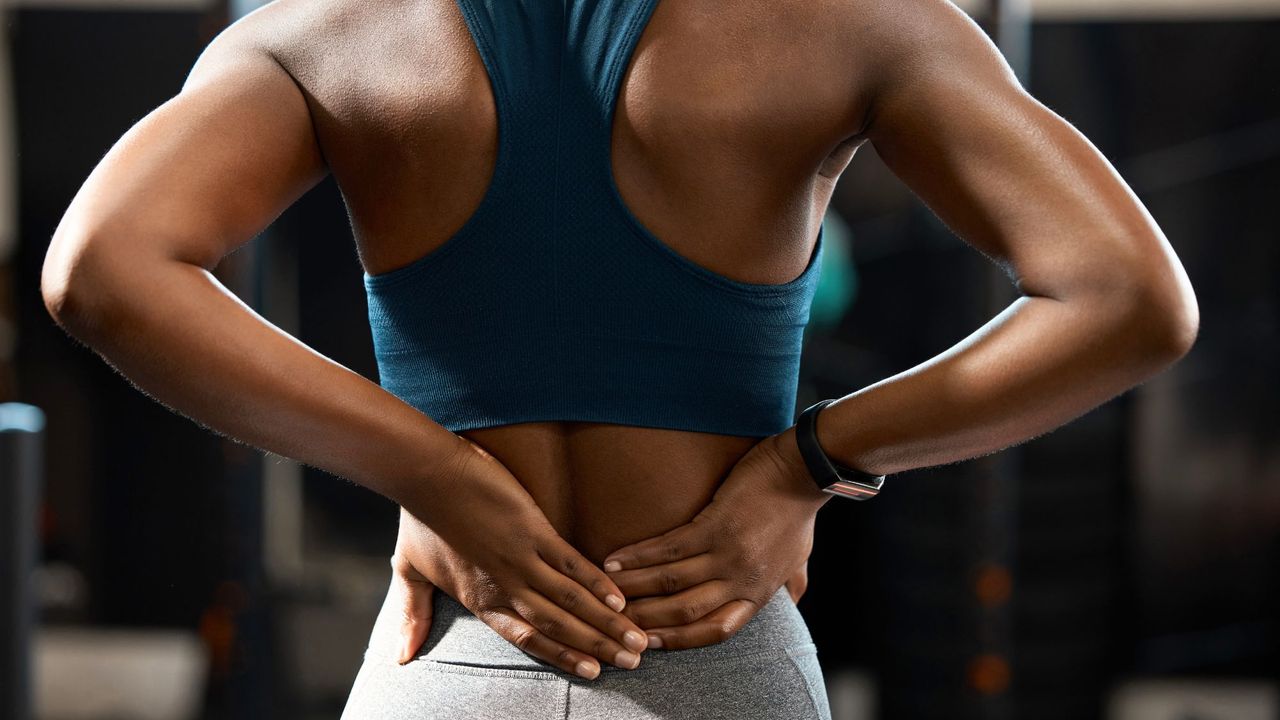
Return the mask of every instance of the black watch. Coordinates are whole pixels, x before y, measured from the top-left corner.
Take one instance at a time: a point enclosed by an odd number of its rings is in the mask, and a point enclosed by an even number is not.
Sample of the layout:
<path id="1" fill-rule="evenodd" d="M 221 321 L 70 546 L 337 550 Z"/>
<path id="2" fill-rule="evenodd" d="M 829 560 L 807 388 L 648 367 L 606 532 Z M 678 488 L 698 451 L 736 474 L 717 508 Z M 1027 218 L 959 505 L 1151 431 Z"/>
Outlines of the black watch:
<path id="1" fill-rule="evenodd" d="M 819 489 L 830 494 L 857 500 L 865 500 L 875 496 L 879 491 L 885 479 L 884 475 L 878 476 L 834 463 L 820 446 L 816 433 L 816 422 L 819 411 L 837 400 L 827 399 L 810 406 L 801 413 L 796 423 L 795 435 L 799 450 L 812 477 Z"/>

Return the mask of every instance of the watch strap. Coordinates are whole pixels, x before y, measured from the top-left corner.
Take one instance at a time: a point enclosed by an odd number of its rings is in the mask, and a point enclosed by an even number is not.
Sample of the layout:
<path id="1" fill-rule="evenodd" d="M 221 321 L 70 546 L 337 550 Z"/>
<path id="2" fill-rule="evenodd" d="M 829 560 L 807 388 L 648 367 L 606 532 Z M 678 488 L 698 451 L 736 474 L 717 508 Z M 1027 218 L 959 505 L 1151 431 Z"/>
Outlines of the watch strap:
<path id="1" fill-rule="evenodd" d="M 875 496 L 883 484 L 885 476 L 872 474 L 833 462 L 821 447 L 817 437 L 816 428 L 818 413 L 823 409 L 837 400 L 827 399 L 814 404 L 801 413 L 797 421 L 795 434 L 800 453 L 816 485 L 826 493 L 858 500 L 865 500 Z"/>

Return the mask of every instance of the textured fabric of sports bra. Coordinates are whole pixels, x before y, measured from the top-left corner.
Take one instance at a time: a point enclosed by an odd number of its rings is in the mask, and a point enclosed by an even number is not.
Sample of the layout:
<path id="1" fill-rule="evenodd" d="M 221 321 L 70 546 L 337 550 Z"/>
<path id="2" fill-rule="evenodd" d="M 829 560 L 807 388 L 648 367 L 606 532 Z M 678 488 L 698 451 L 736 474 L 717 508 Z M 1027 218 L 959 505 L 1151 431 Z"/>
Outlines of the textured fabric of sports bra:
<path id="1" fill-rule="evenodd" d="M 822 230 L 804 273 L 784 284 L 745 284 L 685 259 L 653 234 L 627 209 L 614 182 L 610 155 L 613 114 L 621 80 L 657 0 L 456 0 L 487 70 L 498 114 L 498 151 L 491 183 L 473 215 L 445 243 L 407 266 L 364 278 L 381 385 L 453 432 L 530 421 L 588 421 L 761 437 L 785 430 L 794 420 L 801 344 L 821 266 Z"/>

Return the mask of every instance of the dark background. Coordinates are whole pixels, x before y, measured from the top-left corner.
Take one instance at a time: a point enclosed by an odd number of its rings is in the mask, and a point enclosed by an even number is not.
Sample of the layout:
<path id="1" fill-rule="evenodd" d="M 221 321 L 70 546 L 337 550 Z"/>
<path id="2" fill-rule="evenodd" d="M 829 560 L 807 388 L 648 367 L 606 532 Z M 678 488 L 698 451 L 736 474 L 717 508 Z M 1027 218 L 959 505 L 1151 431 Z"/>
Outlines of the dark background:
<path id="1" fill-rule="evenodd" d="M 1277 680 L 1280 555 L 1280 331 L 1280 245 L 1275 218 L 1280 178 L 1280 22 L 1040 23 L 1033 28 L 1030 90 L 1084 132 L 1120 170 L 1162 226 L 1192 279 L 1201 309 L 1201 332 L 1194 350 L 1175 367 L 1062 429 L 994 457 L 895 475 L 872 503 L 831 502 L 820 512 L 808 594 L 800 601 L 830 680 L 847 668 L 870 680 L 883 718 L 1101 718 L 1116 687 L 1135 678 Z M 262 569 L 262 454 L 205 431 L 148 399 L 53 324 L 38 294 L 39 271 L 49 238 L 76 190 L 110 145 L 137 120 L 178 91 L 197 54 L 224 23 L 224 13 L 18 9 L 8 15 L 19 146 L 20 244 L 11 269 L 17 337 L 12 398 L 42 407 L 48 415 L 43 559 L 80 573 L 84 590 L 76 599 L 44 609 L 48 625 L 185 628 L 200 634 L 213 658 L 205 695 L 206 717 L 336 717 L 363 646 L 334 649 L 332 683 L 299 679 L 297 635 L 343 626 L 350 637 L 367 636 L 395 536 L 396 507 L 378 495 L 315 471 L 305 470 L 305 536 L 308 555 L 330 580 L 345 561 L 373 569 L 334 581 L 273 582 Z M 940 353 L 991 317 L 992 268 L 981 256 L 948 232 L 864 149 L 840 182 L 833 207 L 851 231 L 857 296 L 837 323 L 811 328 L 802 369 L 801 404 L 859 389 Z M 262 239 L 225 260 L 219 276 L 249 300 L 267 293 L 263 256 L 297 258 L 301 339 L 344 365 L 376 380 L 360 271 L 341 199 L 330 179 L 289 210 Z M 324 614 L 346 601 L 353 611 Z"/>

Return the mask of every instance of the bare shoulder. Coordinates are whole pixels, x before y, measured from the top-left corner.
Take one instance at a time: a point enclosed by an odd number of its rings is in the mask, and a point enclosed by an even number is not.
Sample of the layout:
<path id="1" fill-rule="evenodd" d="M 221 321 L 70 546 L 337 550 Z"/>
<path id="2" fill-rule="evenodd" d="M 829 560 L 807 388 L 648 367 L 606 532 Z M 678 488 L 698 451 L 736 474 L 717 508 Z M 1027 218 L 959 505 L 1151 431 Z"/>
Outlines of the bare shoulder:
<path id="1" fill-rule="evenodd" d="M 268 54 L 293 78 L 307 100 L 321 145 L 340 167 L 354 139 L 375 140 L 401 131 L 422 134 L 424 123 L 439 123 L 464 111 L 467 91 L 486 81 L 456 0 L 399 0 L 372 2 L 365 0 L 275 0 L 229 25 L 207 48 L 208 62 L 246 52 Z"/>
<path id="2" fill-rule="evenodd" d="M 890 89 L 894 84 L 909 83 L 926 77 L 941 76 L 960 81 L 967 77 L 996 75 L 982 79 L 1009 80 L 1010 76 L 998 50 L 978 24 L 950 0 L 856 0 L 850 4 L 855 16 L 859 19 L 854 50 L 859 67 L 866 68 L 868 79 L 866 86 L 868 92 Z"/>
<path id="3" fill-rule="evenodd" d="M 967 74 L 998 72 L 998 52 L 978 25 L 950 0 L 769 0 L 762 3 L 735 5 L 715 11 L 720 34 L 735 37 L 749 36 L 742 26 L 748 21 L 769 29 L 751 36 L 753 54 L 783 65 L 788 58 L 800 58 L 806 71 L 792 80 L 803 85 L 802 77 L 812 79 L 843 94 L 847 117 L 858 117 L 864 130 L 879 97 L 930 76 L 961 79 Z M 701 4 L 695 1 L 672 13 L 688 15 Z M 694 25 L 682 16 L 684 28 Z"/>
<path id="4" fill-rule="evenodd" d="M 323 47 L 332 36 L 324 18 L 330 8 L 342 7 L 345 3 L 316 2 L 312 0 L 273 0 L 229 24 L 218 33 L 201 52 L 186 81 L 187 85 L 198 82 L 206 75 L 215 73 L 220 66 L 238 61 L 249 56 L 267 56 L 278 60 L 295 58 L 306 52 L 307 48 Z"/>
<path id="5" fill-rule="evenodd" d="M 301 85 L 319 95 L 328 87 L 356 90 L 366 85 L 386 86 L 389 77 L 400 74 L 437 50 L 447 39 L 439 36 L 450 27 L 446 20 L 454 0 L 371 2 L 364 0 L 274 0 L 228 25 L 207 47 L 193 73 L 205 62 L 217 62 L 236 53 L 265 53 L 275 58 Z"/>

